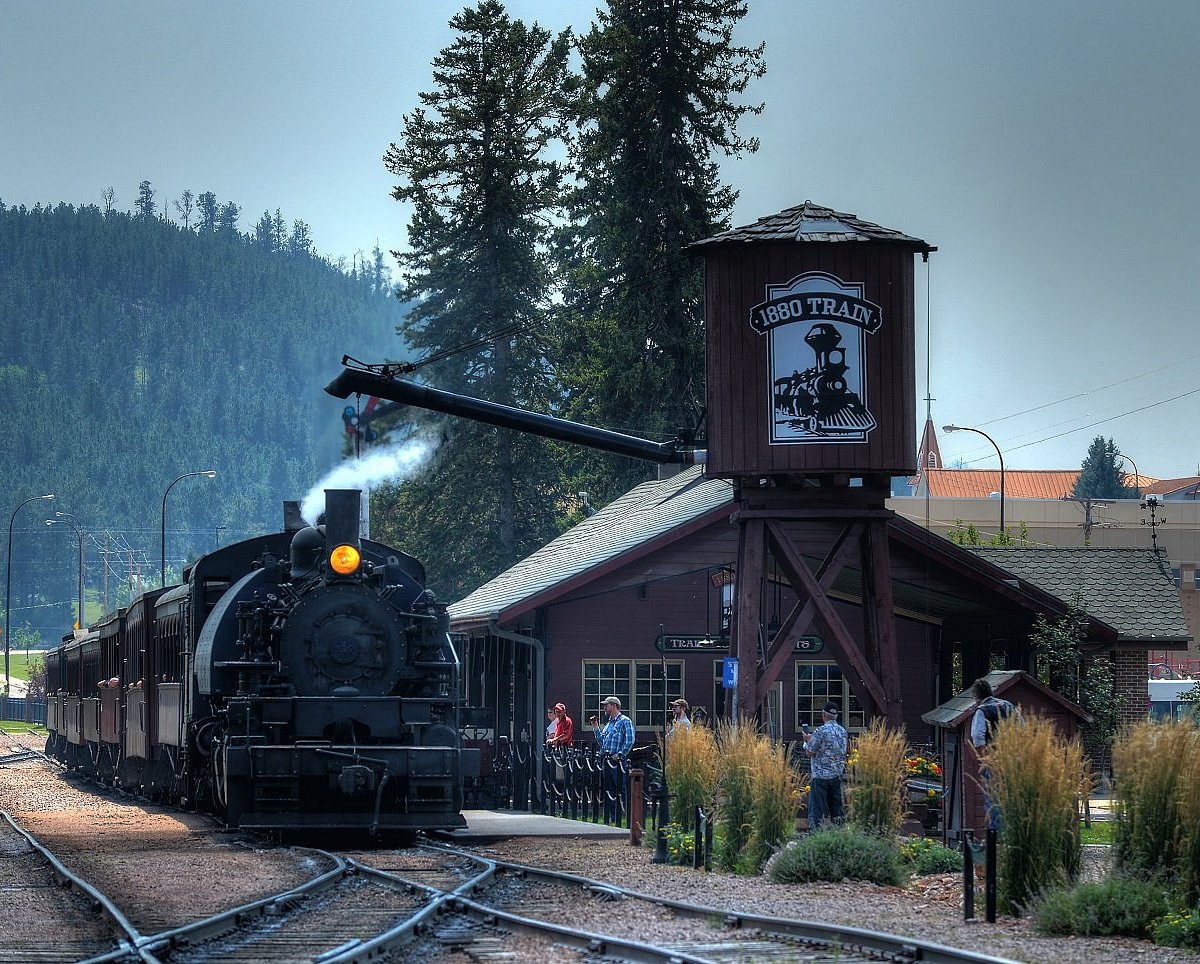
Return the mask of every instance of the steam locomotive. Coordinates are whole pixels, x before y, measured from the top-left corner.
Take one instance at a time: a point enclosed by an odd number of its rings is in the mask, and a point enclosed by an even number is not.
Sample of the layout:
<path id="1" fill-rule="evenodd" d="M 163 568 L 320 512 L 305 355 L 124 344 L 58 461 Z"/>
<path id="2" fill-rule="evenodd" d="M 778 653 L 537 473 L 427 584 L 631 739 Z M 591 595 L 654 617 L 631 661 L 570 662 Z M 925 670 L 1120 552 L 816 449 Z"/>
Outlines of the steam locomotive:
<path id="1" fill-rule="evenodd" d="M 155 800 L 216 813 L 231 827 L 266 830 L 361 830 L 406 833 L 461 827 L 464 779 L 478 772 L 478 752 L 460 745 L 460 662 L 448 633 L 447 610 L 426 591 L 424 570 L 416 558 L 359 536 L 359 491 L 327 490 L 324 524 L 305 526 L 296 503 L 284 503 L 284 530 L 222 547 L 185 570 L 182 584 L 144 593 L 87 629 L 69 635 L 47 656 L 49 753 L 73 770 Z"/>

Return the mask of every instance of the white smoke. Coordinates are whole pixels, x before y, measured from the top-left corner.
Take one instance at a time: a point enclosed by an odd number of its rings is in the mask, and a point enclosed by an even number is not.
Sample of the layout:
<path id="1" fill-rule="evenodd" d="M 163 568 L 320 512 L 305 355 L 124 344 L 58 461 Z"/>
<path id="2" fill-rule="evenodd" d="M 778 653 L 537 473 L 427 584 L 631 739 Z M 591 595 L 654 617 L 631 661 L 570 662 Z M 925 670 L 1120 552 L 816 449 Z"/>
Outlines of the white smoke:
<path id="1" fill-rule="evenodd" d="M 311 488 L 301 503 L 301 516 L 312 526 L 324 510 L 326 489 L 358 489 L 364 492 L 377 483 L 402 481 L 411 476 L 420 465 L 427 460 L 434 450 L 434 444 L 427 440 L 417 440 L 376 450 L 363 457 L 342 462 Z"/>

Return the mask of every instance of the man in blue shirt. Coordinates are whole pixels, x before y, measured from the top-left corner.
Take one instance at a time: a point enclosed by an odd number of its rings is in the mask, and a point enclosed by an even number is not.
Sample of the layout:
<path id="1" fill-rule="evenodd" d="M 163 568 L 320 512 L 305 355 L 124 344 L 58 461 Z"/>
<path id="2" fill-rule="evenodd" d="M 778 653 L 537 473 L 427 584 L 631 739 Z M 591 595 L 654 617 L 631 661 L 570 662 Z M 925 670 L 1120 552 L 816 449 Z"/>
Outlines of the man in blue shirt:
<path id="1" fill-rule="evenodd" d="M 602 770 L 602 785 L 605 796 L 605 823 L 617 823 L 625 796 L 625 763 L 634 742 L 634 728 L 631 719 L 622 713 L 620 699 L 610 695 L 600 704 L 608 719 L 603 726 L 595 725 L 594 734 L 599 745 Z"/>
<path id="2" fill-rule="evenodd" d="M 848 734 L 837 721 L 839 705 L 830 700 L 824 706 L 822 712 L 823 724 L 814 731 L 802 733 L 802 737 L 806 744 L 806 751 L 811 760 L 811 781 L 808 806 L 810 831 L 818 830 L 825 821 L 840 823 L 843 815 L 843 795 L 842 784 L 848 749 Z"/>

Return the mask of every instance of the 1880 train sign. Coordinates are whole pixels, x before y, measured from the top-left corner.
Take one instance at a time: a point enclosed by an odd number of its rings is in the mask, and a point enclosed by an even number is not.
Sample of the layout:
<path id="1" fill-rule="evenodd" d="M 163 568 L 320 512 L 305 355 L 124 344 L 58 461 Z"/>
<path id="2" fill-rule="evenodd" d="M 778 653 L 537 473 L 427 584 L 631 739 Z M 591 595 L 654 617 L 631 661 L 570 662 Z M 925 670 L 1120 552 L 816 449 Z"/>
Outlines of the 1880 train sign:
<path id="1" fill-rule="evenodd" d="M 770 378 L 771 444 L 819 444 L 864 442 L 876 425 L 866 387 L 867 336 L 878 331 L 883 323 L 881 307 L 863 298 L 863 284 L 847 283 L 824 271 L 800 274 L 785 285 L 767 285 L 767 300 L 750 308 L 750 326 L 756 333 L 767 336 L 768 372 Z"/>

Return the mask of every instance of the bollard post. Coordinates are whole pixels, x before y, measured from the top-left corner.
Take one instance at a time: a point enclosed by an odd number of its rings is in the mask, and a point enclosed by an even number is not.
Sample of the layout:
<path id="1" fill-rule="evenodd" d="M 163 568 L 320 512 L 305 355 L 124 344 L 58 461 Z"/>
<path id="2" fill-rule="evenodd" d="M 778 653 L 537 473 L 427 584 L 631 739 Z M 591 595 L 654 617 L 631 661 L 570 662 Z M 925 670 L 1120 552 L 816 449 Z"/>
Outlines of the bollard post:
<path id="1" fill-rule="evenodd" d="M 706 819 L 704 811 L 700 806 L 696 806 L 694 816 L 693 851 L 693 869 L 700 869 L 703 862 L 703 851 Z"/>
<path id="2" fill-rule="evenodd" d="M 642 842 L 644 810 L 643 787 L 643 772 L 641 768 L 630 769 L 629 809 L 630 843 L 634 846 L 640 846 Z"/>
<path id="3" fill-rule="evenodd" d="M 963 867 L 963 895 L 964 921 L 971 921 L 975 920 L 974 897 L 974 860 L 972 850 L 973 831 L 964 829 L 962 841 Z"/>
<path id="4" fill-rule="evenodd" d="M 985 889 L 986 921 L 991 924 L 996 922 L 996 855 L 997 833 L 995 828 L 989 827 L 986 832 L 986 856 Z"/>

